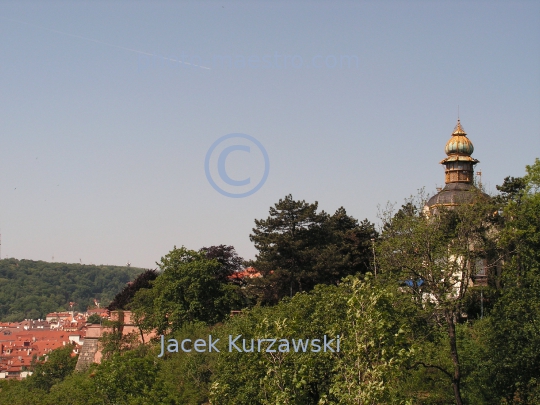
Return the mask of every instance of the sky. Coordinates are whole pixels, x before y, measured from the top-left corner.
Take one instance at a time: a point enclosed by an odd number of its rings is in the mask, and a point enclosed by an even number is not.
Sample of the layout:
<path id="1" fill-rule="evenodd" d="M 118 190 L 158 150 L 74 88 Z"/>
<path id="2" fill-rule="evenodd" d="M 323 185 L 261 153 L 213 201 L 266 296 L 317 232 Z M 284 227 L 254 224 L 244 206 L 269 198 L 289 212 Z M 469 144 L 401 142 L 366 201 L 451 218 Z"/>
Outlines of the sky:
<path id="1" fill-rule="evenodd" d="M 332 214 L 342 205 L 352 217 L 378 222 L 377 212 L 389 202 L 399 204 L 423 187 L 429 195 L 444 184 L 444 170 L 439 164 L 458 117 L 474 145 L 483 184 L 490 193 L 507 176 L 521 176 L 540 154 L 540 2 L 532 1 L 326 1 L 67 2 L 14 2 L 0 2 L 0 213 L 1 257 L 74 263 L 124 265 L 151 268 L 176 245 L 194 249 L 218 244 L 233 245 L 242 257 L 252 260 L 257 252 L 249 239 L 255 219 L 267 218 L 269 208 L 290 193 L 296 200 L 318 201 L 320 209 Z"/>

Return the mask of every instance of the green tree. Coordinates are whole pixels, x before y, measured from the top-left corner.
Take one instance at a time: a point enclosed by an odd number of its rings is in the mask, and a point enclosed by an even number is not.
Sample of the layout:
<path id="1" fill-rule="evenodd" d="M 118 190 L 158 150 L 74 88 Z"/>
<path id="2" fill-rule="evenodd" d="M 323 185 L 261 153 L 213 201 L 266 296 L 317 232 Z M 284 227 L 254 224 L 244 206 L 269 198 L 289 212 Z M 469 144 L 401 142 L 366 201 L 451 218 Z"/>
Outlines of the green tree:
<path id="1" fill-rule="evenodd" d="M 118 293 L 114 298 L 112 302 L 107 307 L 110 311 L 127 309 L 129 304 L 133 299 L 137 291 L 143 288 L 147 289 L 151 288 L 151 282 L 156 279 L 158 275 L 157 271 L 153 270 L 147 270 L 137 276 L 134 280 L 126 285 L 123 290 Z"/>
<path id="2" fill-rule="evenodd" d="M 240 309 L 242 304 L 238 286 L 222 283 L 217 276 L 223 267 L 216 259 L 208 259 L 205 253 L 188 250 L 183 247 L 179 249 L 175 248 L 162 258 L 159 264 L 161 273 L 157 279 L 152 282 L 152 289 L 140 289 L 135 296 L 132 306 L 142 327 L 147 330 L 156 328 L 159 334 L 179 328 L 185 323 L 200 321 L 210 324 L 220 321 L 230 314 L 231 309 Z"/>
<path id="3" fill-rule="evenodd" d="M 0 259 L 0 321 L 21 321 L 25 319 L 33 319 L 44 318 L 47 313 L 58 311 L 65 311 L 69 306 L 70 301 L 77 302 L 75 310 L 84 311 L 93 303 L 93 299 L 98 299 L 106 305 L 124 285 L 142 271 L 142 269 L 113 266 L 101 266 L 45 262 L 40 261 L 9 259 Z"/>
<path id="4" fill-rule="evenodd" d="M 83 373 L 77 372 L 73 373 L 65 378 L 62 382 L 53 386 L 48 394 L 41 404 L 46 405 L 108 405 L 106 398 L 95 385 L 95 369 L 93 368 Z"/>
<path id="5" fill-rule="evenodd" d="M 217 246 L 204 247 L 200 249 L 200 252 L 204 254 L 207 259 L 216 259 L 221 266 L 219 270 L 216 274 L 216 278 L 222 282 L 227 283 L 231 282 L 229 277 L 236 272 L 242 270 L 244 259 L 238 255 L 233 246 L 219 245 Z"/>
<path id="6" fill-rule="evenodd" d="M 322 338 L 325 333 L 333 337 L 342 332 L 343 315 L 346 311 L 346 295 L 334 286 L 318 286 L 312 292 L 296 294 L 290 301 L 287 297 L 277 305 L 270 307 L 257 307 L 231 319 L 223 328 L 219 336 L 224 342 L 228 342 L 229 336 L 242 335 L 242 339 L 246 339 L 246 349 L 250 351 L 251 339 L 254 339 L 254 352 L 222 351 L 217 358 L 210 397 L 212 403 L 241 405 L 264 404 L 317 404 L 329 390 L 332 379 L 336 353 L 325 352 L 317 353 L 296 353 L 291 346 L 290 352 L 267 353 L 265 345 L 259 353 L 257 347 L 257 339 L 273 338 L 302 339 Z M 239 343 L 242 350 L 244 345 Z"/>
<path id="7" fill-rule="evenodd" d="M 266 343 L 262 344 L 260 353 L 257 347 L 253 352 L 224 351 L 218 355 L 210 397 L 212 403 L 227 404 L 367 404 L 400 403 L 403 399 L 396 381 L 402 380 L 407 372 L 405 365 L 410 355 L 410 331 L 407 325 L 407 298 L 394 287 L 386 287 L 367 276 L 365 280 L 350 276 L 337 286 L 320 285 L 310 292 L 298 293 L 291 299 L 286 298 L 277 305 L 270 307 L 256 307 L 231 320 L 221 330 L 220 335 L 226 342 L 229 335 L 233 337 L 240 335 L 246 340 L 246 349 L 250 349 L 252 338 L 256 347 L 258 339 L 318 339 L 327 334 L 328 339 L 340 337 L 340 352 L 333 343 L 334 351 L 309 352 L 295 351 L 291 345 L 290 352 L 266 352 Z M 240 349 L 244 349 L 243 343 L 239 343 Z"/>
<path id="8" fill-rule="evenodd" d="M 479 191 L 473 204 L 466 204 L 447 209 L 439 207 L 436 215 L 428 215 L 423 209 L 425 202 L 421 195 L 417 198 L 410 201 L 395 214 L 390 210 L 383 215 L 385 228 L 378 246 L 378 257 L 383 276 L 396 283 L 400 283 L 411 293 L 411 297 L 426 310 L 426 314 L 439 327 L 445 328 L 452 368 L 448 369 L 442 366 L 418 361 L 417 366 L 436 368 L 445 374 L 451 383 L 456 403 L 462 405 L 461 383 L 462 373 L 457 343 L 456 325 L 464 312 L 464 306 L 471 278 L 474 273 L 476 260 L 485 257 L 486 251 L 492 244 L 491 237 L 492 230 L 490 217 L 493 213 L 493 204 Z"/>
<path id="9" fill-rule="evenodd" d="M 74 345 L 68 344 L 63 347 L 52 351 L 46 355 L 42 356 L 35 364 L 33 368 L 33 374 L 27 378 L 27 382 L 30 387 L 48 391 L 54 385 L 60 382 L 70 374 L 72 373 L 77 362 L 77 356 L 73 356 Z"/>
<path id="10" fill-rule="evenodd" d="M 211 381 L 216 360 L 220 353 L 199 353 L 192 351 L 188 353 L 167 353 L 159 360 L 159 368 L 155 383 L 146 397 L 148 402 L 140 402 L 147 404 L 161 403 L 171 405 L 196 405 L 208 403 L 208 398 Z M 212 327 L 200 322 L 186 324 L 165 339 L 173 338 L 180 342 L 187 338 L 194 342 L 197 338 L 207 340 L 209 335 L 215 335 L 219 327 Z M 161 349 L 156 349 L 153 355 L 155 359 Z"/>
<path id="11" fill-rule="evenodd" d="M 415 349 L 411 342 L 411 323 L 409 319 L 411 306 L 408 297 L 392 286 L 388 286 L 378 283 L 370 276 L 362 280 L 355 278 L 350 279 L 351 294 L 347 302 L 347 310 L 346 323 L 350 325 L 346 332 L 342 355 L 337 359 L 335 373 L 330 392 L 337 400 L 329 403 L 340 404 L 361 404 L 406 403 L 397 382 L 403 380 L 407 373 L 407 366 Z"/>
<path id="12" fill-rule="evenodd" d="M 102 317 L 98 314 L 91 314 L 87 319 L 87 323 L 94 324 L 101 324 L 102 320 Z"/>
<path id="13" fill-rule="evenodd" d="M 97 368 L 93 374 L 94 383 L 97 391 L 105 400 L 105 404 L 129 405 L 127 404 L 137 403 L 137 399 L 146 397 L 154 385 L 160 364 L 152 356 L 148 355 L 142 350 L 131 350 L 124 353 L 114 353 L 109 360 L 104 362 Z"/>
<path id="14" fill-rule="evenodd" d="M 370 269 L 370 259 L 371 239 L 376 237 L 375 227 L 366 220 L 359 225 L 357 220 L 347 214 L 342 206 L 332 217 L 323 211 L 317 213 L 318 203 L 309 204 L 304 201 L 295 201 L 290 194 L 270 208 L 269 217 L 264 220 L 255 220 L 256 225 L 250 238 L 258 251 L 256 258 L 252 265 L 262 272 L 263 278 L 252 280 L 252 288 L 260 300 L 273 303 L 286 296 L 291 296 L 298 292 L 311 290 L 316 284 L 337 284 L 341 278 L 351 274 L 364 273 Z"/>
<path id="15" fill-rule="evenodd" d="M 121 310 L 118 311 L 118 319 L 113 321 L 109 320 L 104 320 L 102 325 L 108 328 L 99 339 L 99 344 L 104 358 L 109 359 L 116 353 L 126 352 L 139 346 L 139 338 L 138 333 L 134 332 L 127 334 L 124 333 L 124 312 Z"/>
<path id="16" fill-rule="evenodd" d="M 491 391 L 506 399 L 507 403 L 540 403 L 540 331 L 538 327 L 540 320 L 540 161 L 536 159 L 534 164 L 526 167 L 527 174 L 522 178 L 513 182 L 519 185 L 512 193 L 506 193 L 506 205 L 503 212 L 504 226 L 500 243 L 503 250 L 507 253 L 503 270 L 501 295 L 488 319 L 488 331 L 484 344 L 489 348 L 485 361 L 490 372 L 488 380 Z"/>
<path id="17" fill-rule="evenodd" d="M 42 405 L 46 396 L 46 391 L 29 386 L 28 381 L 5 380 L 0 382 L 0 405 Z"/>

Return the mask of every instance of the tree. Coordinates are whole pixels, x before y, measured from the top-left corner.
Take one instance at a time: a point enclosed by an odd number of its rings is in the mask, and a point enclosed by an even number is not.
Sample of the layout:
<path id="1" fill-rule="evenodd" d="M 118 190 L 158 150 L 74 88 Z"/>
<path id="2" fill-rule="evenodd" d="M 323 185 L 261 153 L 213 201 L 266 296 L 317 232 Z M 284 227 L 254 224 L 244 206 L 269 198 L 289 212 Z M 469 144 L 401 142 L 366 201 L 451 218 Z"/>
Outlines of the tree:
<path id="1" fill-rule="evenodd" d="M 159 371 L 151 391 L 144 395 L 145 403 L 149 403 L 173 405 L 196 405 L 208 403 L 208 394 L 216 359 L 221 353 L 208 352 L 200 353 L 192 351 L 180 354 L 176 353 L 166 353 L 159 361 Z M 209 335 L 215 336 L 217 328 L 197 322 L 184 325 L 170 336 L 180 342 L 187 338 L 194 342 L 197 338 L 207 339 Z M 152 354 L 154 361 L 159 353 L 159 349 Z"/>
<path id="2" fill-rule="evenodd" d="M 157 278 L 158 274 L 156 270 L 152 270 L 148 269 L 142 273 L 137 276 L 134 280 L 130 282 L 124 287 L 122 291 L 117 294 L 107 308 L 111 311 L 121 309 L 127 309 L 128 305 L 132 300 L 136 293 L 138 291 L 143 288 L 147 289 L 151 288 L 151 282 Z"/>
<path id="3" fill-rule="evenodd" d="M 347 214 L 342 206 L 332 217 L 323 211 L 317 213 L 318 203 L 309 204 L 304 201 L 295 201 L 290 194 L 270 208 L 269 217 L 265 220 L 255 220 L 256 225 L 250 238 L 258 251 L 255 262 L 250 263 L 263 274 L 263 279 L 253 279 L 253 287 L 259 289 L 259 300 L 275 303 L 284 296 L 292 296 L 295 292 L 308 291 L 318 284 L 335 284 L 347 275 L 367 272 L 370 267 L 370 257 L 371 239 L 376 237 L 375 227 L 366 220 L 359 225 L 357 220 Z"/>
<path id="4" fill-rule="evenodd" d="M 45 405 L 104 405 L 111 402 L 106 401 L 104 395 L 97 389 L 94 377 L 94 368 L 86 372 L 75 372 L 68 376 L 61 382 L 52 387 L 45 400 L 38 403 Z"/>
<path id="5" fill-rule="evenodd" d="M 496 185 L 496 189 L 502 193 L 498 196 L 501 201 L 505 203 L 509 203 L 510 201 L 514 201 L 520 197 L 525 189 L 527 185 L 525 179 L 521 177 L 516 178 L 511 176 L 509 176 L 504 179 L 502 186 Z"/>
<path id="6" fill-rule="evenodd" d="M 0 380 L 0 405 L 40 405 L 44 403 L 44 399 L 46 396 L 46 391 L 33 387 L 28 384 L 28 379 L 21 381 L 10 379 Z"/>
<path id="7" fill-rule="evenodd" d="M 109 329 L 103 332 L 102 336 L 99 339 L 100 348 L 105 359 L 110 359 L 114 354 L 128 351 L 140 345 L 138 334 L 135 331 L 124 335 L 124 312 L 119 309 L 117 320 L 112 321 L 107 319 L 103 321 L 103 325 Z M 142 331 L 140 336 L 143 337 Z"/>
<path id="8" fill-rule="evenodd" d="M 186 323 L 200 321 L 210 324 L 220 321 L 230 314 L 231 309 L 237 309 L 242 305 L 238 287 L 230 284 L 223 284 L 216 275 L 220 274 L 223 266 L 215 259 L 208 259 L 205 253 L 189 250 L 183 247 L 179 249 L 175 248 L 162 258 L 159 266 L 161 273 L 152 283 L 152 289 L 142 289 L 137 292 L 131 307 L 144 330 L 150 330 L 156 328 L 158 333 L 162 333 L 176 330 Z"/>
<path id="9" fill-rule="evenodd" d="M 72 373 L 77 362 L 77 356 L 73 356 L 74 344 L 66 344 L 68 345 L 52 351 L 46 355 L 42 356 L 34 365 L 33 373 L 27 380 L 30 387 L 41 389 L 47 391 L 54 385 L 64 380 L 68 375 Z"/>
<path id="10" fill-rule="evenodd" d="M 369 273 L 364 279 L 352 278 L 347 280 L 350 284 L 350 295 L 348 293 L 346 323 L 351 326 L 345 329 L 345 339 L 343 343 L 343 353 L 336 362 L 336 372 L 330 392 L 338 399 L 332 403 L 347 404 L 364 404 L 405 403 L 398 381 L 403 380 L 407 373 L 407 366 L 414 352 L 414 346 L 411 342 L 411 323 L 408 318 L 411 306 L 404 294 L 398 291 L 395 286 L 377 283 Z"/>
<path id="11" fill-rule="evenodd" d="M 410 348 L 406 341 L 408 334 L 406 310 L 402 304 L 405 295 L 398 292 L 396 287 L 384 286 L 374 281 L 372 277 L 361 278 L 350 276 L 342 281 L 339 286 L 319 285 L 310 292 L 298 293 L 292 299 L 286 298 L 271 307 L 256 307 L 230 320 L 216 335 L 226 341 L 228 336 L 241 336 L 247 343 L 239 343 L 240 350 L 250 350 L 252 338 L 256 349 L 252 352 L 224 351 L 218 354 L 210 397 L 212 403 L 227 404 L 296 404 L 300 405 L 319 404 L 366 404 L 399 403 L 402 398 L 397 382 L 408 372 L 404 366 L 409 356 Z M 258 351 L 257 338 L 270 339 L 303 340 L 323 339 L 324 335 L 333 340 L 333 350 L 323 350 L 316 352 L 296 350 L 291 342 L 290 350 L 279 350 L 280 340 L 273 346 L 274 351 L 266 351 L 268 343 L 263 343 Z M 338 352 L 336 340 L 340 335 L 340 348 Z"/>
<path id="12" fill-rule="evenodd" d="M 199 250 L 202 252 L 208 260 L 216 259 L 221 266 L 215 275 L 216 279 L 224 283 L 230 282 L 229 277 L 236 272 L 242 270 L 244 259 L 238 255 L 233 246 L 227 246 L 222 244 L 217 246 L 204 247 Z"/>
<path id="13" fill-rule="evenodd" d="M 136 277 L 143 269 L 131 267 L 83 265 L 79 264 L 51 263 L 40 261 L 10 259 L 0 260 L 0 321 L 8 321 L 17 322 L 26 319 L 33 319 L 44 318 L 49 312 L 65 311 L 73 301 L 77 303 L 75 310 L 85 311 L 95 298 L 106 304 L 121 290 L 126 283 Z M 24 294 L 19 293 L 24 290 Z"/>
<path id="14" fill-rule="evenodd" d="M 348 215 L 342 206 L 323 224 L 323 233 L 324 237 L 320 245 L 311 250 L 315 258 L 313 270 L 316 274 L 316 283 L 335 284 L 348 275 L 359 274 L 364 274 L 372 269 L 373 256 L 372 252 L 373 244 L 378 235 L 374 225 L 366 219 L 360 223 L 354 218 Z"/>
<path id="15" fill-rule="evenodd" d="M 101 324 L 102 320 L 102 317 L 98 314 L 91 314 L 87 319 L 87 323 L 94 324 Z"/>
<path id="16" fill-rule="evenodd" d="M 291 346 L 289 352 L 279 352 L 275 343 L 276 352 L 266 352 L 266 342 L 260 351 L 256 348 L 257 340 L 269 338 L 308 339 L 321 338 L 326 333 L 334 337 L 342 332 L 343 315 L 346 311 L 347 296 L 335 286 L 318 286 L 311 293 L 298 293 L 291 299 L 283 299 L 277 306 L 265 307 L 257 306 L 239 316 L 232 318 L 216 336 L 222 337 L 222 341 L 227 341 L 229 335 L 234 337 L 240 335 L 246 340 L 246 349 L 250 351 L 251 339 L 255 339 L 253 352 L 224 351 L 218 354 L 210 397 L 212 403 L 241 405 L 262 404 L 317 404 L 325 393 L 328 394 L 332 378 L 336 354 L 328 352 L 314 353 L 296 353 Z M 245 347 L 239 343 L 241 351 Z"/>
<path id="17" fill-rule="evenodd" d="M 377 251 L 380 266 L 383 276 L 396 283 L 400 283 L 411 292 L 412 297 L 421 306 L 426 309 L 435 324 L 445 329 L 449 346 L 449 353 L 452 363 L 452 371 L 436 365 L 427 365 L 421 361 L 417 364 L 436 368 L 445 374 L 451 382 L 456 403 L 462 405 L 461 388 L 461 365 L 457 347 L 456 326 L 464 310 L 464 304 L 471 278 L 474 273 L 476 260 L 484 257 L 492 236 L 489 217 L 493 214 L 493 206 L 483 194 L 479 191 L 473 204 L 465 204 L 448 209 L 440 206 L 436 215 L 426 215 L 422 208 L 426 204 L 421 194 L 417 199 L 410 199 L 395 216 L 391 210 L 383 214 L 385 226 Z"/>
<path id="18" fill-rule="evenodd" d="M 105 404 L 118 404 L 126 405 L 134 403 L 142 403 L 134 399 L 143 399 L 151 389 L 155 382 L 156 377 L 160 364 L 155 360 L 154 356 L 149 356 L 136 350 L 132 350 L 124 353 L 114 353 L 108 361 L 102 363 L 96 369 L 93 377 L 96 390 L 100 395 L 106 399 Z"/>
<path id="19" fill-rule="evenodd" d="M 501 295 L 488 319 L 488 335 L 485 340 L 485 344 L 488 349 L 486 361 L 490 374 L 488 379 L 491 391 L 505 398 L 508 403 L 538 403 L 540 399 L 540 332 L 538 328 L 540 321 L 540 161 L 536 159 L 533 165 L 526 166 L 527 173 L 523 178 L 513 179 L 512 184 L 519 185 L 510 189 L 504 185 L 497 188 L 506 194 L 502 194 L 506 203 L 502 214 L 504 225 L 500 240 L 500 247 L 506 253 L 502 276 L 502 286 Z"/>

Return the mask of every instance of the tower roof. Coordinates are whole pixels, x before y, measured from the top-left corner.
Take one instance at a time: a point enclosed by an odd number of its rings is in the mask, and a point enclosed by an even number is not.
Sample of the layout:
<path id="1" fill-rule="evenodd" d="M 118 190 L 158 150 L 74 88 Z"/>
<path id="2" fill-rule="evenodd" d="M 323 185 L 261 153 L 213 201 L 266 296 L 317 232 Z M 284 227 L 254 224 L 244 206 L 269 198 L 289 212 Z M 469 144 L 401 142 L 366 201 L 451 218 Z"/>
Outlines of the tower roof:
<path id="1" fill-rule="evenodd" d="M 445 146 L 445 151 L 448 156 L 456 155 L 460 155 L 469 156 L 473 153 L 474 149 L 472 142 L 468 139 L 467 135 L 462 126 L 459 119 L 458 119 L 457 123 L 452 134 L 452 136 Z"/>
<path id="2" fill-rule="evenodd" d="M 467 135 L 462 126 L 460 122 L 460 120 L 458 117 L 457 123 L 452 134 L 453 136 L 458 135 L 462 135 L 466 136 Z"/>
<path id="3" fill-rule="evenodd" d="M 471 156 L 474 150 L 473 144 L 469 139 L 459 119 L 458 120 L 451 137 L 446 144 L 445 151 L 448 156 L 439 163 L 445 165 L 445 187 L 427 201 L 427 207 L 446 206 L 450 207 L 471 202 L 477 197 L 479 191 L 473 183 L 474 167 L 479 161 Z"/>
<path id="4" fill-rule="evenodd" d="M 477 198 L 479 190 L 472 184 L 468 183 L 449 183 L 439 192 L 431 197 L 426 204 L 429 207 L 440 205 L 449 207 L 472 202 Z"/>

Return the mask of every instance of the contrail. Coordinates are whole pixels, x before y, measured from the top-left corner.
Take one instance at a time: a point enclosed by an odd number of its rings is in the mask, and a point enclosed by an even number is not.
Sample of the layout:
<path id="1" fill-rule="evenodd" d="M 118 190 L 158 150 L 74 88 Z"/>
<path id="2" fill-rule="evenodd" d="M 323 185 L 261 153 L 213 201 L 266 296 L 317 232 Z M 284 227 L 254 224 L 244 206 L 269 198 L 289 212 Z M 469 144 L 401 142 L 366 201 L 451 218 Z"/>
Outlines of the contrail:
<path id="1" fill-rule="evenodd" d="M 128 51 L 133 52 L 144 55 L 158 57 L 175 62 L 192 66 L 197 67 L 204 69 L 210 70 L 212 68 L 201 65 L 194 64 L 187 62 L 178 60 L 171 58 L 165 57 L 142 51 L 105 42 L 69 33 L 52 29 L 47 28 L 33 24 L 29 23 L 0 17 L 0 19 L 13 22 L 30 26 L 36 28 L 59 34 L 92 42 Z"/>

